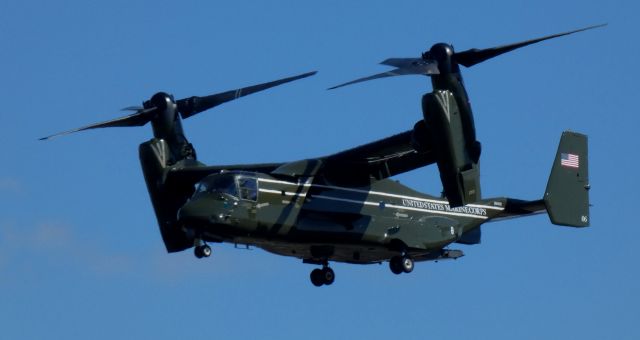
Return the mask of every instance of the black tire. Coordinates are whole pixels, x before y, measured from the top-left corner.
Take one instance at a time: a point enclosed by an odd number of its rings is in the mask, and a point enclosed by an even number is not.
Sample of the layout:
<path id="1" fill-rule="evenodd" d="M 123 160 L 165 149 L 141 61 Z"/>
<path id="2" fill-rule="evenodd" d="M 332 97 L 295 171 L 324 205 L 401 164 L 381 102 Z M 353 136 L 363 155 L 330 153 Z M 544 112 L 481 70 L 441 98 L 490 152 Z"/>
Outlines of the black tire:
<path id="1" fill-rule="evenodd" d="M 413 271 L 414 267 L 414 263 L 413 259 L 407 256 L 403 256 L 401 260 L 401 268 L 404 273 L 410 273 Z"/>
<path id="2" fill-rule="evenodd" d="M 402 266 L 402 257 L 399 256 L 395 256 L 390 259 L 389 264 L 390 269 L 394 274 L 398 275 L 404 272 Z"/>
<path id="3" fill-rule="evenodd" d="M 194 254 L 196 258 L 200 259 L 204 257 L 204 255 L 200 246 L 196 246 L 195 248 L 194 246 Z"/>
<path id="4" fill-rule="evenodd" d="M 323 275 L 323 271 L 320 269 L 315 269 L 311 272 L 310 277 L 311 281 L 314 286 L 319 287 L 323 285 L 324 283 Z"/>
<path id="5" fill-rule="evenodd" d="M 322 269 L 322 275 L 323 283 L 327 285 L 331 285 L 334 281 L 335 279 L 335 275 L 334 271 L 330 268 L 328 267 L 326 267 Z"/>

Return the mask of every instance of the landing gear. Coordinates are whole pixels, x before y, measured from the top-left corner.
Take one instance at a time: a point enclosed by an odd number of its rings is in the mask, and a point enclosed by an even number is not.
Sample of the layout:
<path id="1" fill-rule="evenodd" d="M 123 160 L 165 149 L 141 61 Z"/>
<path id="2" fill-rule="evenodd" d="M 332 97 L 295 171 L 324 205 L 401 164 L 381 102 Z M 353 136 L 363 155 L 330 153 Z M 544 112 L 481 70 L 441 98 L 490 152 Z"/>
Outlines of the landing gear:
<path id="1" fill-rule="evenodd" d="M 395 256 L 391 258 L 389 263 L 390 269 L 394 274 L 398 275 L 402 273 L 409 273 L 413 271 L 414 267 L 414 262 L 412 258 L 407 255 L 402 256 Z"/>
<path id="2" fill-rule="evenodd" d="M 194 240 L 194 255 L 199 259 L 205 257 L 210 257 L 212 253 L 211 247 L 207 245 L 200 237 L 196 237 Z"/>
<path id="3" fill-rule="evenodd" d="M 196 245 L 194 248 L 194 255 L 198 258 L 208 257 L 211 256 L 212 252 L 211 247 L 206 244 L 202 244 L 200 245 Z"/>
<path id="4" fill-rule="evenodd" d="M 397 275 L 401 274 L 403 271 L 401 265 L 401 257 L 397 256 L 395 256 L 389 261 L 389 265 L 391 272 Z"/>
<path id="5" fill-rule="evenodd" d="M 327 266 L 323 266 L 323 269 L 315 269 L 311 272 L 310 277 L 311 281 L 313 285 L 319 287 L 323 285 L 330 285 L 334 282 L 335 278 L 335 274 L 333 270 Z"/>

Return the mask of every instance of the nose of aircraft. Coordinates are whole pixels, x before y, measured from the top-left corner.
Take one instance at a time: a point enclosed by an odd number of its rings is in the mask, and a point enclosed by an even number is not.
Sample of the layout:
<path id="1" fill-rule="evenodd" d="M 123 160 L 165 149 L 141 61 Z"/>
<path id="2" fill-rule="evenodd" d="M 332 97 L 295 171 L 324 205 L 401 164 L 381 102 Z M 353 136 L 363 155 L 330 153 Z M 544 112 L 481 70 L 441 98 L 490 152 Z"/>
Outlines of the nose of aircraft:
<path id="1" fill-rule="evenodd" d="M 225 205 L 229 205 L 226 201 L 222 201 L 207 197 L 201 197 L 196 199 L 192 199 L 186 203 L 178 212 L 178 220 L 188 225 L 198 225 L 215 223 L 223 220 L 228 209 L 225 209 Z"/>

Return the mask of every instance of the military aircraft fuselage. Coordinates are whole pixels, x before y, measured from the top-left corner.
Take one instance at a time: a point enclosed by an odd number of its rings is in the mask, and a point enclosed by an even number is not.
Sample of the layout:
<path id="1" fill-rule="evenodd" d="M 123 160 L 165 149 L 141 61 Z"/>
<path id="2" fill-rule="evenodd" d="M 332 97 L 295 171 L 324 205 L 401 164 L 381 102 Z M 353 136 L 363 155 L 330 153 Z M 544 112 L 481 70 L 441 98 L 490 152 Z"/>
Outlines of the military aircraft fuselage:
<path id="1" fill-rule="evenodd" d="M 443 248 L 503 210 L 504 200 L 488 200 L 457 208 L 451 208 L 446 200 L 417 192 L 393 180 L 377 181 L 366 187 L 341 187 L 311 177 L 295 179 L 275 177 L 261 173 L 232 171 L 210 175 L 198 183 L 194 194 L 180 210 L 178 220 L 184 227 L 207 241 L 229 242 L 254 245 L 272 252 L 318 262 L 325 260 L 358 263 L 382 262 L 397 253 L 408 253 L 418 259 L 442 255 Z"/>

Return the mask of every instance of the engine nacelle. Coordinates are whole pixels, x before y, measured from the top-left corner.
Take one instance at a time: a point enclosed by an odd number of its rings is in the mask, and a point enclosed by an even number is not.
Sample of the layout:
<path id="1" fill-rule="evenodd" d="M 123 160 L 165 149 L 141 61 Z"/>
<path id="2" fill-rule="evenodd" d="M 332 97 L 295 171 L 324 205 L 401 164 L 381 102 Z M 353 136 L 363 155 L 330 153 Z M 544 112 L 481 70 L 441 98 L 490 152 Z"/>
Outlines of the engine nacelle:
<path id="1" fill-rule="evenodd" d="M 170 188 L 166 186 L 166 174 L 171 167 L 170 163 L 172 158 L 171 149 L 167 142 L 161 139 L 153 139 L 144 143 L 139 146 L 139 156 L 145 180 L 152 204 L 155 212 L 162 237 L 168 252 L 175 252 L 187 249 L 193 246 L 193 240 L 186 236 L 177 221 L 177 213 L 194 191 L 191 186 Z"/>
<path id="2" fill-rule="evenodd" d="M 447 90 L 437 90 L 423 96 L 422 107 L 424 118 L 432 146 L 436 154 L 437 162 L 445 195 L 449 201 L 450 206 L 455 207 L 474 202 L 480 199 L 479 167 L 477 161 L 479 157 L 479 144 L 475 141 L 467 141 L 465 137 L 465 127 L 462 123 L 469 120 L 462 117 L 453 93 Z M 475 146 L 473 150 L 469 150 L 468 145 Z"/>

